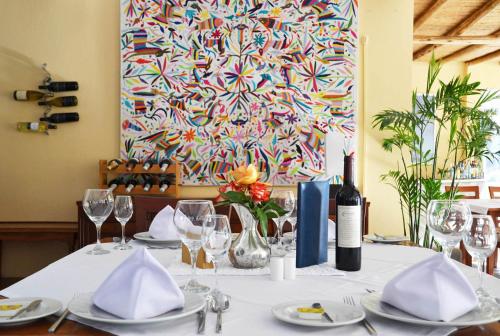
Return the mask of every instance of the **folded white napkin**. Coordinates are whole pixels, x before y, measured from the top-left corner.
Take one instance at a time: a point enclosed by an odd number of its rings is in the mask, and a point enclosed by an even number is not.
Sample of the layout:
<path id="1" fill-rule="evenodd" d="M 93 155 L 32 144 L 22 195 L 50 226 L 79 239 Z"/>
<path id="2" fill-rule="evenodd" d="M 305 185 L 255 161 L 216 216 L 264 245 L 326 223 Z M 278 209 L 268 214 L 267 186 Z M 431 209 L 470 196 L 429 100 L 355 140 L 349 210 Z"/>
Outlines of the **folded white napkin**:
<path id="1" fill-rule="evenodd" d="M 413 315 L 427 320 L 438 321 L 451 321 L 475 308 L 478 304 L 478 299 L 468 280 L 450 259 L 439 253 L 405 270 L 387 283 L 383 290 L 382 301 L 389 303 L 397 308 Z"/>
<path id="2" fill-rule="evenodd" d="M 335 239 L 335 227 L 336 223 L 333 220 L 329 219 L 328 220 L 328 241 L 336 240 Z"/>
<path id="3" fill-rule="evenodd" d="M 184 296 L 176 283 L 165 268 L 144 248 L 139 248 L 118 266 L 106 279 L 100 286 L 95 293 L 93 297 L 93 303 L 98 307 L 112 314 L 125 319 L 144 319 L 156 316 L 184 306 Z"/>
<path id="4" fill-rule="evenodd" d="M 168 205 L 159 212 L 155 217 L 152 222 L 150 226 L 149 231 L 150 236 L 156 239 L 167 240 L 178 240 L 179 238 L 178 233 L 173 221 L 174 213 L 174 209 Z"/>

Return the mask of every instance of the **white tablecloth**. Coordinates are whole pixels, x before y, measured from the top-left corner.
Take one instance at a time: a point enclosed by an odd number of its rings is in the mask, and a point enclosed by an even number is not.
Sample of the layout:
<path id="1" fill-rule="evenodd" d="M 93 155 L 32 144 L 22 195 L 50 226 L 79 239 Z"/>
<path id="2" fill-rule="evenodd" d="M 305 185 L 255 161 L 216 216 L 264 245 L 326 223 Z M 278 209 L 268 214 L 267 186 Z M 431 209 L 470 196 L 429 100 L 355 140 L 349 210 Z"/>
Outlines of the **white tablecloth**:
<path id="1" fill-rule="evenodd" d="M 461 199 L 463 200 L 460 200 L 470 206 L 471 212 L 479 214 L 487 214 L 490 209 L 496 209 L 500 208 L 500 199 Z"/>
<path id="2" fill-rule="evenodd" d="M 302 275 L 291 281 L 273 282 L 268 275 L 236 276 L 221 276 L 219 282 L 221 289 L 232 297 L 230 310 L 223 314 L 223 334 L 228 335 L 273 335 L 300 335 L 313 333 L 317 335 L 368 335 L 365 329 L 359 324 L 333 329 L 314 329 L 289 325 L 274 319 L 270 311 L 271 307 L 279 303 L 295 300 L 309 300 L 313 302 L 327 300 L 342 302 L 345 295 L 353 295 L 357 301 L 368 289 L 381 290 L 387 281 L 410 265 L 432 255 L 434 252 L 427 249 L 393 245 L 363 244 L 362 270 L 358 272 L 348 272 L 343 276 Z M 60 300 L 66 306 L 75 293 L 93 292 L 106 277 L 131 251 L 121 251 L 113 250 L 110 254 L 95 256 L 84 254 L 93 246 L 88 246 L 63 258 L 10 287 L 0 292 L 5 297 L 38 296 L 48 297 Z M 192 316 L 173 322 L 147 326 L 132 326 L 124 327 L 84 321 L 70 315 L 72 319 L 118 335 L 196 335 L 196 316 Z M 446 328 L 440 329 L 416 326 L 385 320 L 369 314 L 368 318 L 381 335 L 447 335 L 454 329 Z M 180 259 L 180 250 L 166 250 L 149 250 L 164 266 L 168 268 L 180 284 L 186 282 L 187 276 L 174 274 L 186 274 L 185 269 L 177 266 Z M 487 275 L 485 283 L 491 294 L 500 297 L 500 280 Z M 209 312 L 205 334 L 214 336 L 215 314 Z M 476 285 L 477 277 L 474 269 L 460 265 L 466 276 Z M 213 285 L 214 277 L 208 272 L 203 272 L 199 280 L 208 285 Z M 334 259 L 334 250 L 329 250 L 330 265 Z M 110 250 L 113 244 L 105 244 Z"/>

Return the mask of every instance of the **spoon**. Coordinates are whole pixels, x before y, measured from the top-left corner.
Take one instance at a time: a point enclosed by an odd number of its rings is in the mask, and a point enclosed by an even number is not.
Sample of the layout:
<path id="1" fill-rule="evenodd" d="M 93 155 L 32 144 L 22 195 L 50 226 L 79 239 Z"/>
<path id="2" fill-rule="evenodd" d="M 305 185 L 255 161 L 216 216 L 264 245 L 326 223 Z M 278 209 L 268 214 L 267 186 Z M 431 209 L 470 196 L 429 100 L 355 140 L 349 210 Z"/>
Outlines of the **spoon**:
<path id="1" fill-rule="evenodd" d="M 229 309 L 230 303 L 230 298 L 229 296 L 222 293 L 220 293 L 211 303 L 211 309 L 212 311 L 217 313 L 216 329 L 216 333 L 220 333 L 222 329 L 222 312 L 228 309 Z"/>

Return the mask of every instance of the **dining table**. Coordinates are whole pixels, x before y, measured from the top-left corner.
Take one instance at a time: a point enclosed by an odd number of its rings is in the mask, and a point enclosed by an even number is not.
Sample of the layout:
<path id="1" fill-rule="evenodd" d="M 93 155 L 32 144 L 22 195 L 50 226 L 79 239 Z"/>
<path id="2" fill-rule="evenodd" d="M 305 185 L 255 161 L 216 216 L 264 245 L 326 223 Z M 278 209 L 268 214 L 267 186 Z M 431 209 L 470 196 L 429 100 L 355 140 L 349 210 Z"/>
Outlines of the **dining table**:
<path id="1" fill-rule="evenodd" d="M 298 269 L 295 280 L 272 281 L 268 269 L 244 270 L 233 268 L 227 259 L 223 261 L 219 269 L 219 289 L 230 297 L 230 308 L 223 313 L 223 335 L 303 335 L 307 334 L 322 335 L 369 335 L 362 323 L 333 328 L 318 328 L 294 325 L 277 320 L 270 311 L 274 305 L 297 300 L 307 300 L 311 302 L 331 301 L 341 303 L 348 297 L 352 297 L 355 304 L 360 305 L 360 299 L 370 291 L 382 291 L 386 283 L 398 274 L 416 263 L 432 256 L 437 252 L 421 247 L 364 242 L 362 246 L 362 266 L 359 272 L 345 272 L 336 270 L 334 265 L 335 253 L 334 247 L 328 250 L 328 262 L 314 267 Z M 65 308 L 75 295 L 94 292 L 112 271 L 136 250 L 148 247 L 140 241 L 131 241 L 132 250 L 113 250 L 114 243 L 102 244 L 112 252 L 104 255 L 89 255 L 85 253 L 94 247 L 90 244 L 68 255 L 0 292 L 4 298 L 30 297 L 45 297 L 59 300 Z M 85 320 L 70 314 L 57 331 L 56 335 L 197 335 L 197 318 L 196 314 L 172 321 L 146 325 L 119 325 Z M 500 335 L 500 322 L 465 328 L 425 326 L 394 321 L 366 312 L 367 319 L 380 335 L 404 336 L 409 335 Z M 190 278 L 191 266 L 181 262 L 181 249 L 147 249 L 168 271 L 180 286 Z M 0 328 L 0 335 L 44 335 L 57 316 L 53 316 L 25 325 Z M 486 274 L 484 281 L 486 288 L 493 297 L 500 297 L 500 280 Z M 209 286 L 214 286 L 214 269 L 197 269 L 197 280 Z M 473 286 L 477 286 L 479 282 L 477 270 L 454 261 Z M 215 335 L 216 314 L 209 311 L 206 322 L 205 335 Z"/>

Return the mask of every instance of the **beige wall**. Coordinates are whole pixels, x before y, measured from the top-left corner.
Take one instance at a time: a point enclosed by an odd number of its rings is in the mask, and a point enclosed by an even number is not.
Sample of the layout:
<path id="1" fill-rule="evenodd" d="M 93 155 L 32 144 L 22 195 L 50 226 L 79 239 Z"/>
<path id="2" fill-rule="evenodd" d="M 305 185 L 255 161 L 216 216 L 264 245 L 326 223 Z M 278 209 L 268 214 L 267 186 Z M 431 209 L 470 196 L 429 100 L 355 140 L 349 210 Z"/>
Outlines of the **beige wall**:
<path id="1" fill-rule="evenodd" d="M 3 191 L 0 195 L 0 221 L 76 221 L 75 201 L 81 198 L 84 189 L 97 184 L 97 160 L 118 155 L 119 145 L 119 0 L 26 0 L 4 2 L 0 16 L 0 105 L 3 111 L 0 115 L 0 139 L 5 149 L 0 167 L 0 181 Z M 412 85 L 411 47 L 413 2 L 409 0 L 360 1 L 360 35 L 367 39 L 361 66 L 359 120 L 359 183 L 362 191 L 371 202 L 370 215 L 371 230 L 382 233 L 402 233 L 396 193 L 389 187 L 379 182 L 379 176 L 395 165 L 395 157 L 380 148 L 381 133 L 371 128 L 372 116 L 386 107 L 409 108 Z M 13 90 L 35 88 L 44 77 L 39 65 L 46 61 L 55 79 L 80 81 L 79 106 L 67 111 L 78 111 L 81 116 L 80 122 L 61 126 L 49 136 L 17 133 L 15 129 L 15 122 L 36 120 L 43 111 L 32 103 L 14 101 L 11 96 Z M 214 188 L 183 188 L 182 196 L 208 196 L 214 194 Z M 9 256 L 18 255 L 14 245 L 9 245 Z M 3 272 L 17 273 L 10 267 Z M 52 253 L 45 246 L 42 253 Z M 30 258 L 18 258 L 24 261 Z"/>

